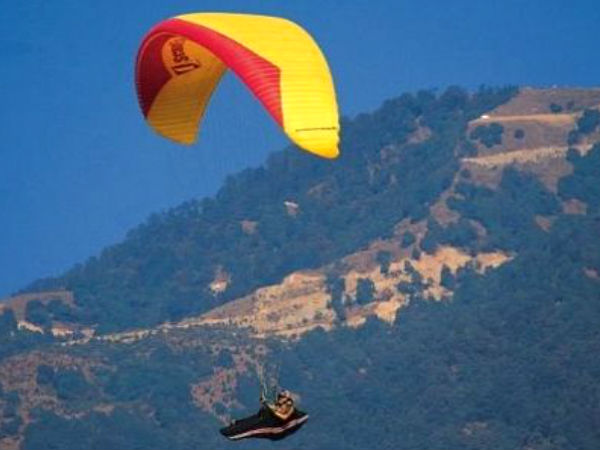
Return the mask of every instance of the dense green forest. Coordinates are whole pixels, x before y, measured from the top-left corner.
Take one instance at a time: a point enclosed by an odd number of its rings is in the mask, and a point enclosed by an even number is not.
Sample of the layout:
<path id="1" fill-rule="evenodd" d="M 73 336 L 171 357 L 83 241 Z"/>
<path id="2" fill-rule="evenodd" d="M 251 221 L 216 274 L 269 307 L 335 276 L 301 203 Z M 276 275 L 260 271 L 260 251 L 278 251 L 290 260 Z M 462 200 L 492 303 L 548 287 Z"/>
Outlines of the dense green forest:
<path id="1" fill-rule="evenodd" d="M 110 248 L 59 278 L 35 282 L 28 290 L 64 288 L 74 291 L 78 308 L 69 312 L 49 311 L 49 318 L 98 325 L 100 332 L 151 325 L 205 311 L 219 304 L 246 294 L 258 287 L 278 281 L 295 269 L 317 267 L 365 246 L 370 240 L 391 234 L 394 225 L 404 218 L 417 220 L 428 215 L 428 208 L 450 184 L 458 167 L 457 157 L 472 146 L 464 135 L 467 122 L 511 98 L 518 90 L 513 87 L 498 89 L 482 88 L 472 95 L 456 86 L 438 95 L 426 90 L 387 101 L 376 112 L 342 120 L 341 157 L 333 162 L 320 159 L 292 148 L 273 154 L 262 168 L 249 169 L 229 178 L 214 198 L 191 201 L 164 213 L 153 216 L 144 224 L 130 232 L 124 242 Z M 230 274 L 231 284 L 223 294 L 216 296 L 207 289 L 219 266 Z M 241 220 L 255 221 L 258 225 L 255 233 L 245 233 L 240 225 Z M 300 214 L 292 216 L 286 213 L 284 200 L 299 204 Z M 420 142 L 409 139 L 420 127 L 432 135 Z"/>
<path id="2" fill-rule="evenodd" d="M 501 250 L 512 259 L 486 272 L 469 263 L 454 273 L 445 266 L 441 283 L 454 294 L 439 303 L 423 297 L 426 281 L 407 263 L 411 279 L 394 287 L 410 299 L 391 325 L 372 317 L 360 328 L 338 326 L 328 332 L 317 328 L 296 341 L 254 340 L 243 329 L 202 327 L 158 333 L 130 343 L 99 341 L 70 345 L 49 335 L 19 329 L 12 310 L 0 314 L 0 439 L 23 438 L 17 444 L 23 449 L 190 449 L 194 448 L 461 449 L 584 449 L 600 447 L 600 171 L 600 142 L 584 154 L 573 147 L 566 155 L 572 169 L 552 190 L 531 173 L 507 165 L 495 186 L 482 184 L 467 170 L 460 170 L 459 157 L 476 155 L 475 141 L 497 144 L 503 133 L 493 126 L 469 136 L 467 122 L 514 96 L 516 88 L 481 89 L 472 95 L 456 87 L 439 94 L 421 92 L 388 101 L 377 111 L 344 121 L 341 160 L 327 163 L 289 148 L 272 156 L 264 167 L 247 170 L 230 178 L 215 198 L 192 201 L 154 217 L 130 233 L 125 241 L 58 278 L 38 281 L 28 291 L 64 287 L 75 290 L 75 309 L 57 301 L 30 301 L 25 312 L 27 319 L 46 329 L 53 320 L 99 325 L 100 332 L 154 324 L 201 312 L 280 279 L 294 269 L 320 266 L 361 248 L 374 239 L 390 236 L 394 225 L 405 218 L 428 225 L 422 240 L 409 231 L 398 237 L 398 247 L 411 249 L 414 260 L 447 244 L 471 254 Z M 239 354 L 261 359 L 261 345 L 267 345 L 282 386 L 299 393 L 301 407 L 311 415 L 304 429 L 282 442 L 256 441 L 228 442 L 217 433 L 222 422 L 195 403 L 191 387 L 210 379 L 217 369 L 234 370 Z M 239 417 L 256 411 L 260 381 L 252 368 L 219 388 L 238 403 L 214 405 L 216 413 Z M 338 324 L 345 322 L 344 280 L 331 273 L 326 283 Z M 592 135 L 600 123 L 593 109 L 584 111 L 567 139 Z M 436 221 L 429 208 L 453 182 L 446 205 L 459 219 L 445 224 Z M 233 281 L 225 294 L 215 296 L 206 289 L 218 266 L 226 268 Z M 369 278 L 359 278 L 355 301 L 359 306 L 374 302 L 374 284 Z M 390 270 L 391 253 L 381 250 L 375 257 L 383 274 Z M 246 234 L 239 224 L 244 219 L 258 222 L 256 233 Z M 299 204 L 299 213 L 290 217 L 282 203 L 287 200 Z M 7 387 L 7 369 L 24 376 Z M 565 201 L 580 204 L 576 212 L 566 210 Z"/>
<path id="3" fill-rule="evenodd" d="M 315 330 L 293 345 L 272 344 L 281 368 L 280 381 L 302 395 L 302 405 L 312 415 L 308 425 L 282 445 L 287 448 L 356 448 L 573 449 L 596 448 L 600 442 L 599 414 L 600 340 L 600 282 L 585 275 L 585 267 L 600 267 L 600 197 L 594 181 L 600 179 L 600 144 L 584 157 L 571 155 L 575 173 L 561 181 L 558 197 L 576 198 L 589 204 L 591 215 L 567 215 L 557 212 L 556 199 L 534 179 L 508 169 L 498 190 L 491 192 L 466 184 L 461 190 L 464 197 L 453 206 L 468 217 L 476 217 L 490 227 L 489 246 L 518 250 L 518 257 L 499 268 L 480 275 L 472 267 L 460 271 L 453 281 L 456 294 L 451 302 L 429 302 L 415 296 L 392 326 L 373 318 L 359 330 L 340 328 L 330 333 Z M 100 355 L 103 362 L 113 368 L 96 372 L 97 383 L 91 387 L 77 372 L 38 367 L 38 383 L 54 392 L 74 411 L 87 408 L 92 401 L 120 404 L 111 414 L 89 413 L 82 419 L 66 419 L 46 410 L 36 411 L 36 420 L 26 431 L 24 448 L 234 448 L 280 448 L 282 444 L 248 441 L 230 445 L 217 434 L 218 421 L 193 406 L 188 385 L 211 372 L 214 366 L 231 366 L 231 356 L 206 350 L 218 336 L 189 334 L 184 338 L 208 344 L 176 351 L 159 337 L 128 346 L 103 345 L 71 350 L 75 354 Z M 238 381 L 236 396 L 245 407 L 231 411 L 235 416 L 252 412 L 257 403 L 258 381 L 253 373 Z M 556 214 L 556 220 L 548 233 L 533 225 L 535 214 Z M 497 224 L 497 204 L 514 216 L 514 222 Z M 240 334 L 238 344 L 253 345 Z M 442 231 L 436 239 L 448 238 Z"/>

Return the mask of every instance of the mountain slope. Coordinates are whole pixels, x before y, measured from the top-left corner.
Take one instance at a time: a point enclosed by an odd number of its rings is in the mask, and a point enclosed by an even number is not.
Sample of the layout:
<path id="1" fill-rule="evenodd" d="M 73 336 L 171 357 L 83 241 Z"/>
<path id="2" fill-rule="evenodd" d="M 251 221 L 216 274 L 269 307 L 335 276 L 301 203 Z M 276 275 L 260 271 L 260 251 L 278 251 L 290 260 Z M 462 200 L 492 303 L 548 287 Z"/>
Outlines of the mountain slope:
<path id="1" fill-rule="evenodd" d="M 59 278 L 37 282 L 29 290 L 65 289 L 73 292 L 77 308 L 71 310 L 73 320 L 104 332 L 135 326 L 146 326 L 206 311 L 220 304 L 250 293 L 256 288 L 277 282 L 294 270 L 320 267 L 359 249 L 378 237 L 389 235 L 397 223 L 406 218 L 418 220 L 426 216 L 428 207 L 450 184 L 458 167 L 454 149 L 462 145 L 467 122 L 508 99 L 517 91 L 513 88 L 482 90 L 471 96 L 456 87 L 437 97 L 427 91 L 386 102 L 378 111 L 344 121 L 341 140 L 342 156 L 336 161 L 325 161 L 291 149 L 273 155 L 264 167 L 246 170 L 228 180 L 215 198 L 189 202 L 161 215 L 152 217 L 147 223 L 130 232 L 127 239 Z M 216 277 L 225 272 L 229 281 L 225 290 L 217 292 L 210 288 Z M 298 205 L 296 213 L 289 213 L 290 204 Z"/>
<path id="2" fill-rule="evenodd" d="M 215 431 L 221 422 L 253 411 L 257 404 L 258 372 L 277 365 L 281 384 L 299 393 L 302 406 L 312 415 L 308 425 L 284 443 L 290 448 L 540 448 L 582 449 L 598 447 L 600 286 L 600 117 L 597 90 L 483 90 L 474 96 L 453 88 L 439 96 L 421 93 L 387 102 L 379 111 L 348 121 L 343 138 L 345 158 L 333 166 L 290 151 L 275 156 L 265 168 L 250 170 L 231 179 L 216 198 L 182 205 L 133 231 L 126 241 L 60 278 L 40 281 L 32 287 L 48 293 L 28 294 L 8 303 L 0 314 L 0 448 L 230 448 Z M 278 447 L 272 443 L 246 441 L 235 445 L 242 448 Z M 51 333 L 58 325 L 75 333 L 69 336 Z"/>

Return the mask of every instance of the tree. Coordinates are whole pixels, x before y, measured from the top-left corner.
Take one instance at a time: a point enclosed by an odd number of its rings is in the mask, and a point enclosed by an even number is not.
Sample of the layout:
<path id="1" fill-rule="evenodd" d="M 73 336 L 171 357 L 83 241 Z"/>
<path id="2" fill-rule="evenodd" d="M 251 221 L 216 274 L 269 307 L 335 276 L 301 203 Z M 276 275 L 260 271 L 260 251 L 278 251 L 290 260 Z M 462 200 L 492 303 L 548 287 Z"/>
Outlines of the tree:
<path id="1" fill-rule="evenodd" d="M 219 353 L 217 359 L 215 363 L 218 366 L 228 368 L 233 367 L 234 363 L 234 359 L 233 358 L 230 350 L 228 349 L 222 349 Z"/>
<path id="2" fill-rule="evenodd" d="M 52 384 L 57 393 L 58 398 L 62 400 L 80 400 L 91 395 L 91 387 L 86 380 L 80 371 L 76 370 L 59 370 L 54 373 Z"/>
<path id="3" fill-rule="evenodd" d="M 416 247 L 414 247 L 411 253 L 411 257 L 415 260 L 420 260 L 421 254 L 420 250 Z"/>
<path id="4" fill-rule="evenodd" d="M 594 132 L 600 123 L 600 111 L 593 109 L 586 109 L 581 117 L 577 120 L 577 128 L 580 133 L 585 134 L 589 134 Z"/>
<path id="5" fill-rule="evenodd" d="M 379 251 L 376 256 L 376 260 L 380 265 L 380 272 L 385 275 L 388 274 L 392 258 L 392 254 L 388 251 Z"/>
<path id="6" fill-rule="evenodd" d="M 451 290 L 454 289 L 455 285 L 455 278 L 452 272 L 448 266 L 444 264 L 444 265 L 441 272 L 441 279 L 440 284 L 444 287 Z"/>
<path id="7" fill-rule="evenodd" d="M 336 297 L 331 300 L 330 304 L 335 314 L 337 319 L 342 322 L 346 320 L 346 314 L 345 309 L 342 298 L 340 297 Z"/>
<path id="8" fill-rule="evenodd" d="M 487 126 L 483 125 L 477 126 L 469 135 L 470 139 L 474 140 L 478 140 L 484 145 L 488 148 L 498 145 L 502 143 L 502 135 L 504 131 L 504 127 L 500 124 L 494 122 Z"/>
<path id="9" fill-rule="evenodd" d="M 437 248 L 438 244 L 437 238 L 436 234 L 429 231 L 421 241 L 420 246 L 421 250 L 428 254 L 434 254 Z"/>
<path id="10" fill-rule="evenodd" d="M 409 231 L 408 231 L 404 233 L 402 238 L 401 245 L 402 248 L 406 248 L 413 244 L 416 240 L 416 238 L 414 234 Z"/>
<path id="11" fill-rule="evenodd" d="M 30 322 L 43 328 L 46 329 L 50 327 L 52 322 L 50 315 L 47 310 L 45 306 L 41 301 L 37 300 L 33 300 L 28 302 L 26 307 L 25 314 L 25 319 Z"/>
<path id="12" fill-rule="evenodd" d="M 52 383 L 54 379 L 55 373 L 54 369 L 50 366 L 44 364 L 40 364 L 37 369 L 37 374 L 36 381 L 38 385 L 48 385 Z"/>
<path id="13" fill-rule="evenodd" d="M 570 146 L 577 144 L 580 140 L 580 133 L 576 130 L 570 130 L 567 136 L 567 144 Z"/>
<path id="14" fill-rule="evenodd" d="M 47 309 L 51 316 L 53 320 L 64 322 L 70 322 L 74 320 L 72 309 L 61 300 L 59 299 L 54 299 L 48 302 Z"/>
<path id="15" fill-rule="evenodd" d="M 327 291 L 331 296 L 332 301 L 335 300 L 343 300 L 343 295 L 345 291 L 345 279 L 336 275 L 332 274 L 328 274 L 326 280 L 326 287 Z"/>
<path id="16" fill-rule="evenodd" d="M 463 158 L 468 157 L 472 157 L 477 156 L 478 153 L 477 148 L 474 144 L 469 141 L 465 139 L 460 144 L 457 149 L 457 156 Z"/>
<path id="17" fill-rule="evenodd" d="M 5 309 L 0 316 L 0 338 L 6 337 L 10 336 L 16 332 L 18 328 L 14 313 L 11 309 Z"/>
<path id="18" fill-rule="evenodd" d="M 357 281 L 356 298 L 356 302 L 360 305 L 364 305 L 369 303 L 374 300 L 375 288 L 374 283 L 368 278 L 359 278 Z"/>
<path id="19" fill-rule="evenodd" d="M 560 105 L 555 103 L 551 103 L 549 107 L 549 108 L 551 112 L 556 114 L 559 113 L 563 111 L 563 107 Z"/>

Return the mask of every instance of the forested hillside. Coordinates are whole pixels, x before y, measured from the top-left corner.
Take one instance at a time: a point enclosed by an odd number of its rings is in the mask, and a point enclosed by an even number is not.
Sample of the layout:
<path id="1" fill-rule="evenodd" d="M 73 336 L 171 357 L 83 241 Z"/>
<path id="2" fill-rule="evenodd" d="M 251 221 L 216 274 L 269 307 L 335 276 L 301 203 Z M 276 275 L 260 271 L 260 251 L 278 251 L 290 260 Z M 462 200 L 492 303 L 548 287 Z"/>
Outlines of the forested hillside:
<path id="1" fill-rule="evenodd" d="M 405 449 L 584 449 L 600 447 L 600 188 L 600 117 L 597 90 L 481 89 L 474 93 L 451 87 L 443 93 L 421 92 L 389 100 L 375 112 L 344 120 L 341 159 L 327 163 L 290 148 L 273 155 L 264 166 L 232 176 L 214 198 L 191 201 L 153 217 L 129 234 L 126 240 L 55 279 L 39 280 L 5 305 L 0 315 L 0 449 L 258 448 Z M 255 411 L 258 404 L 258 373 L 267 365 L 279 367 L 279 383 L 299 394 L 300 404 L 311 416 L 304 429 L 282 442 L 247 441 L 231 444 L 217 433 L 225 420 Z"/>
<path id="2" fill-rule="evenodd" d="M 229 178 L 216 197 L 191 201 L 163 214 L 158 214 L 130 233 L 124 242 L 108 249 L 60 278 L 35 283 L 29 290 L 67 289 L 74 292 L 77 308 L 59 314 L 48 311 L 50 318 L 66 319 L 98 327 L 101 332 L 151 325 L 205 311 L 219 304 L 246 294 L 260 286 L 278 281 L 293 270 L 317 267 L 365 246 L 371 240 L 391 233 L 394 225 L 403 219 L 419 220 L 428 214 L 428 208 L 450 184 L 458 168 L 457 157 L 466 145 L 464 133 L 468 121 L 506 101 L 517 91 L 513 88 L 483 89 L 471 96 L 459 88 L 451 88 L 439 96 L 426 91 L 389 100 L 376 111 L 342 122 L 342 156 L 331 163 L 292 149 L 273 154 L 263 168 L 249 169 Z M 226 290 L 217 294 L 208 288 L 220 270 L 231 280 Z M 289 212 L 284 202 L 297 206 L 297 213 Z"/>

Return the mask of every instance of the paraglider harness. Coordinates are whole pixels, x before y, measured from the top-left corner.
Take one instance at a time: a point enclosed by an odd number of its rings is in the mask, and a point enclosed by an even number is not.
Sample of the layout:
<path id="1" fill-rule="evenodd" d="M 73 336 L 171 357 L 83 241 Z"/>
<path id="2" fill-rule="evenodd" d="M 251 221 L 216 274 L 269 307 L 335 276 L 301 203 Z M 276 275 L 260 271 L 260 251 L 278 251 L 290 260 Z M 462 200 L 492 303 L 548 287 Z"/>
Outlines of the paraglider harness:
<path id="1" fill-rule="evenodd" d="M 269 409 L 275 415 L 282 420 L 287 420 L 291 417 L 295 410 L 294 400 L 289 392 L 284 390 L 278 393 L 276 398 L 274 402 L 269 402 L 264 392 L 265 391 L 261 392 L 261 396 L 260 401 L 262 406 Z"/>
<path id="2" fill-rule="evenodd" d="M 272 368 L 271 376 L 267 376 L 265 367 L 259 367 L 258 374 L 261 389 L 260 398 L 261 406 L 269 409 L 274 415 L 283 420 L 287 420 L 294 413 L 295 409 L 294 399 L 289 391 L 281 389 L 278 384 L 278 377 L 279 365 Z"/>
<path id="3" fill-rule="evenodd" d="M 260 401 L 261 405 L 260 410 L 252 416 L 239 420 L 234 420 L 226 427 L 219 431 L 230 440 L 237 440 L 247 438 L 265 438 L 273 440 L 283 439 L 301 428 L 308 418 L 308 414 L 297 409 L 291 393 L 274 386 L 271 390 L 265 379 L 262 369 L 259 374 L 261 388 Z"/>

